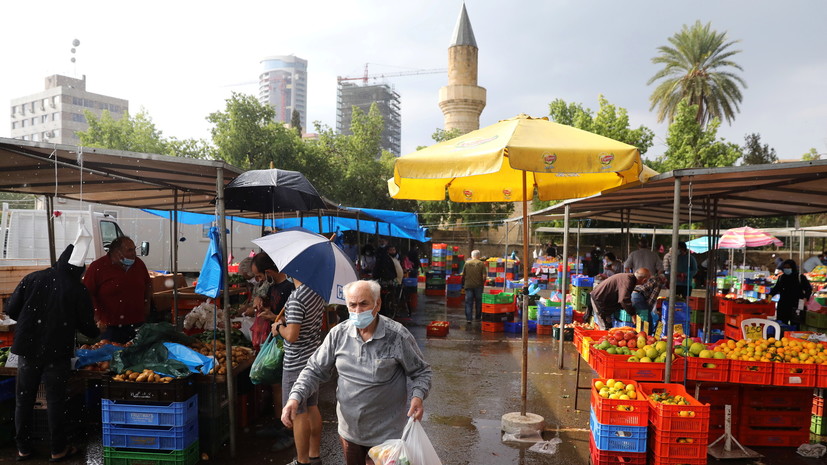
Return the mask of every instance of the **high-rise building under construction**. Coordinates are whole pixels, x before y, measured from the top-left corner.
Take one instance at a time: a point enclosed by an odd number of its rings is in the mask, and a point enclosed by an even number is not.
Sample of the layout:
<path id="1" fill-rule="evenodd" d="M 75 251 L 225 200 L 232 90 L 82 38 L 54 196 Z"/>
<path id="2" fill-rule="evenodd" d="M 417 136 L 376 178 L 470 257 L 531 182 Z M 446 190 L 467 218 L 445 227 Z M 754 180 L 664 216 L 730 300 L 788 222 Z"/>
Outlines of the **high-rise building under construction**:
<path id="1" fill-rule="evenodd" d="M 383 119 L 384 127 L 381 136 L 381 148 L 399 156 L 401 151 L 401 127 L 400 96 L 389 84 L 365 85 L 359 85 L 341 79 L 338 84 L 337 97 L 336 131 L 340 134 L 351 134 L 351 127 L 353 107 L 357 107 L 367 114 L 371 106 L 375 102 Z"/>

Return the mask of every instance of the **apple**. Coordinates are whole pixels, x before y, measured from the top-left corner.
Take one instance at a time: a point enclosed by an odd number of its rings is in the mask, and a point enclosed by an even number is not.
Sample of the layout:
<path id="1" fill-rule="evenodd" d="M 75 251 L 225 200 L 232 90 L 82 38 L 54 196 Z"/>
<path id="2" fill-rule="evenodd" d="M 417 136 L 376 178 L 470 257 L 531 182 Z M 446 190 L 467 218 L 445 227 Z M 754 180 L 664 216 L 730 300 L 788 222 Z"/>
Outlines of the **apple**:
<path id="1" fill-rule="evenodd" d="M 637 344 L 635 340 L 633 339 L 630 340 L 626 342 L 626 347 L 630 348 L 631 349 L 635 349 L 637 346 Z"/>
<path id="2" fill-rule="evenodd" d="M 627 345 L 627 341 L 625 340 L 621 340 L 617 342 L 617 345 L 620 347 L 626 347 Z"/>

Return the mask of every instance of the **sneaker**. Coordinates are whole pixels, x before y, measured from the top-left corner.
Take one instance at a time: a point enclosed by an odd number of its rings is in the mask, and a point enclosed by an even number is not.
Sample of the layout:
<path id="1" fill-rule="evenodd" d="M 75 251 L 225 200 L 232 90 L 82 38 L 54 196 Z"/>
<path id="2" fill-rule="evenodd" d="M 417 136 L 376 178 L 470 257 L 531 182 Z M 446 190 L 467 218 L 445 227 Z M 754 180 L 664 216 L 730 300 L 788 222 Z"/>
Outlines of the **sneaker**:
<path id="1" fill-rule="evenodd" d="M 323 463 L 321 457 L 316 457 L 318 458 L 310 458 L 310 464 L 313 465 L 323 465 Z"/>

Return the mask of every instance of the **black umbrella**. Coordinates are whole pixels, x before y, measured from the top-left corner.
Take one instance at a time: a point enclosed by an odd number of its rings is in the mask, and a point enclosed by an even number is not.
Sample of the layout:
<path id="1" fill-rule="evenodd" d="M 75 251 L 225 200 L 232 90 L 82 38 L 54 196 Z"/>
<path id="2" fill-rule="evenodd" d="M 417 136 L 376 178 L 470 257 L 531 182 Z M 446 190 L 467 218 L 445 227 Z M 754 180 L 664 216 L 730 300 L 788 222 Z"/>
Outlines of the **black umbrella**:
<path id="1" fill-rule="evenodd" d="M 315 188 L 300 172 L 276 169 L 252 170 L 241 174 L 228 184 L 224 189 L 225 199 L 225 208 L 232 209 L 267 213 L 314 210 L 325 208 L 326 204 Z"/>

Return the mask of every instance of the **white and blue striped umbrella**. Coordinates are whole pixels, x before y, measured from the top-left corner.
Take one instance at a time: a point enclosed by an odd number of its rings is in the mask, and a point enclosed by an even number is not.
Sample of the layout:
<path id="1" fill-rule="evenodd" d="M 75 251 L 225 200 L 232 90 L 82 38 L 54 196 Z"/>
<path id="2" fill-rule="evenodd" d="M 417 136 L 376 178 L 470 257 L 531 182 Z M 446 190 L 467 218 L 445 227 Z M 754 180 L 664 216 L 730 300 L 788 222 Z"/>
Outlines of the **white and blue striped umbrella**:
<path id="1" fill-rule="evenodd" d="M 302 282 L 315 291 L 327 302 L 333 304 L 345 304 L 342 288 L 346 284 L 359 279 L 353 264 L 347 255 L 340 248 L 327 238 L 302 228 L 290 228 L 251 241 L 269 255 L 280 271 Z"/>

